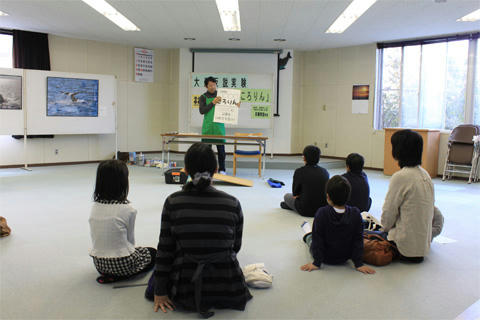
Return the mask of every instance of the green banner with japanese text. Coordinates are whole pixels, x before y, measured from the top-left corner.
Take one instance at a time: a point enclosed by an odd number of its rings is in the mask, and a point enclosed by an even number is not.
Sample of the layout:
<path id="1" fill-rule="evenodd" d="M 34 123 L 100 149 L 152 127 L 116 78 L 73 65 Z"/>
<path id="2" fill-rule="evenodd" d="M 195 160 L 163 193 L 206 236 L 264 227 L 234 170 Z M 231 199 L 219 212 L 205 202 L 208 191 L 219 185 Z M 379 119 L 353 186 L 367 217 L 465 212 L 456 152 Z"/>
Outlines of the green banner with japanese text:
<path id="1" fill-rule="evenodd" d="M 271 117 L 271 105 L 252 105 L 251 108 L 251 119 L 267 119 Z"/>

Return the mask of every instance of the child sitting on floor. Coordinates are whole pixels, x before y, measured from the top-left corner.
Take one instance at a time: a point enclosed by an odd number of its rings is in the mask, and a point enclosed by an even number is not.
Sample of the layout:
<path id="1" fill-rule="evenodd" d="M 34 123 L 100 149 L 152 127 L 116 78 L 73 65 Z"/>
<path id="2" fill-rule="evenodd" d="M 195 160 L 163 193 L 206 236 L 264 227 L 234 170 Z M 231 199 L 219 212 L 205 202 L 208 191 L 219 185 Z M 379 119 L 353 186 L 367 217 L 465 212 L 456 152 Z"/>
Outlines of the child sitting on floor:
<path id="1" fill-rule="evenodd" d="M 280 203 L 281 208 L 295 211 L 296 212 L 303 216 L 309 217 L 313 217 L 318 209 L 326 205 L 327 204 L 325 196 L 325 185 L 329 177 L 328 171 L 322 167 L 318 165 L 321 153 L 319 148 L 313 145 L 305 146 L 303 153 L 303 158 L 305 165 L 295 171 L 293 178 L 292 193 L 285 194 L 284 201 Z"/>
<path id="2" fill-rule="evenodd" d="M 347 180 L 340 176 L 336 175 L 327 182 L 326 188 L 327 202 L 330 204 L 321 208 L 316 212 L 313 224 L 313 231 L 309 232 L 309 226 L 307 222 L 302 223 L 302 227 L 306 232 L 303 239 L 307 244 L 314 259 L 313 262 L 301 266 L 301 270 L 306 271 L 310 271 L 320 269 L 322 263 L 331 264 L 342 264 L 351 258 L 357 271 L 367 274 L 375 274 L 373 269 L 363 264 L 362 260 L 363 256 L 363 226 L 361 214 L 358 208 L 345 205 L 350 193 L 350 186 Z"/>
<path id="3" fill-rule="evenodd" d="M 347 156 L 346 163 L 347 172 L 345 174 L 341 175 L 348 180 L 351 186 L 351 192 L 350 199 L 345 203 L 349 206 L 356 207 L 362 212 L 366 211 L 368 212 L 371 206 L 372 201 L 370 197 L 370 193 L 369 184 L 367 176 L 363 171 L 364 163 L 364 157 L 357 153 L 352 153 Z"/>
<path id="4" fill-rule="evenodd" d="M 137 211 L 129 204 L 127 197 L 129 189 L 128 174 L 128 169 L 125 163 L 118 160 L 108 160 L 100 163 L 97 170 L 96 183 L 94 194 L 94 202 L 89 220 L 91 237 L 93 246 L 90 253 L 97 270 L 101 275 L 96 281 L 103 284 L 128 278 L 136 274 L 147 271 L 153 268 L 155 261 L 156 249 L 147 247 L 135 247 L 134 232 L 135 219 Z"/>

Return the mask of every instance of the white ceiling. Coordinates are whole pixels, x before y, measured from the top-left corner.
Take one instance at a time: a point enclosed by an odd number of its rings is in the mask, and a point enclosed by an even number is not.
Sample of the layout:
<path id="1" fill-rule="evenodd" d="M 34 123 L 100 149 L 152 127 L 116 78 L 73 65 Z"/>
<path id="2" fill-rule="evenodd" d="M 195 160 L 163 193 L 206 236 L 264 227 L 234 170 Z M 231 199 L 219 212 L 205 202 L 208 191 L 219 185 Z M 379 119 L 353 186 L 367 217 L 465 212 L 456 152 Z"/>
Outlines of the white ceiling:
<path id="1" fill-rule="evenodd" d="M 459 18 L 480 8 L 480 0 L 448 0 L 444 3 L 437 3 L 433 0 L 380 0 L 375 4 L 343 34 L 326 34 L 325 31 L 329 26 L 348 5 L 351 0 L 239 0 L 242 32 L 224 32 L 214 0 L 108 0 L 112 5 L 140 28 L 141 32 L 125 32 L 88 6 L 79 0 L 0 0 L 0 10 L 9 13 L 7 17 L 0 17 L 0 28 L 29 30 L 76 38 L 105 41 L 154 48 L 173 48 L 186 47 L 209 48 L 289 48 L 307 50 L 355 45 L 384 41 L 469 32 L 480 30 L 480 22 L 455 22 Z M 235 42 L 229 41 L 228 37 L 238 37 L 242 41 Z M 274 42 L 273 38 L 286 38 L 287 42 Z M 195 37 L 197 41 L 185 41 L 184 37 Z"/>

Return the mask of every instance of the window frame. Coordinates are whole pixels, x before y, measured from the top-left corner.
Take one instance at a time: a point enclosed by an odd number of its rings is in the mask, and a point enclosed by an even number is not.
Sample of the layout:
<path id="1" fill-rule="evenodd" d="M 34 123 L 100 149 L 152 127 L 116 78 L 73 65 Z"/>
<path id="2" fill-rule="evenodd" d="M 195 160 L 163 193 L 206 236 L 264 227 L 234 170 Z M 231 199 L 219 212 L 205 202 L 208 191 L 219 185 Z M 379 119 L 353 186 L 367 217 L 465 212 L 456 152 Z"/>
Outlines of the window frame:
<path id="1" fill-rule="evenodd" d="M 0 34 L 4 35 L 8 35 L 12 37 L 12 64 L 11 68 L 14 68 L 14 63 L 13 46 L 13 32 L 12 30 L 4 29 L 0 28 Z"/>
<path id="2" fill-rule="evenodd" d="M 467 73 L 465 87 L 464 123 L 474 123 L 475 107 L 475 81 L 480 75 L 476 75 L 476 64 L 480 62 L 480 57 L 477 56 L 479 43 L 479 38 L 480 32 L 467 34 L 432 38 L 420 39 L 406 41 L 383 43 L 378 43 L 376 53 L 376 70 L 375 93 L 373 128 L 375 130 L 384 130 L 383 123 L 383 115 L 382 94 L 384 90 L 382 86 L 383 80 L 383 71 L 384 49 L 401 47 L 401 54 L 399 88 L 399 123 L 401 128 L 403 78 L 404 68 L 404 50 L 406 46 L 420 46 L 419 84 L 417 114 L 417 124 L 418 128 L 426 129 L 426 127 L 420 125 L 420 97 L 422 90 L 421 82 L 422 76 L 422 70 L 423 46 L 428 44 L 441 43 L 447 43 L 447 51 L 449 42 L 464 40 L 468 40 Z M 449 131 L 451 129 L 445 129 L 445 117 L 446 105 L 442 105 L 442 127 L 438 130 Z"/>

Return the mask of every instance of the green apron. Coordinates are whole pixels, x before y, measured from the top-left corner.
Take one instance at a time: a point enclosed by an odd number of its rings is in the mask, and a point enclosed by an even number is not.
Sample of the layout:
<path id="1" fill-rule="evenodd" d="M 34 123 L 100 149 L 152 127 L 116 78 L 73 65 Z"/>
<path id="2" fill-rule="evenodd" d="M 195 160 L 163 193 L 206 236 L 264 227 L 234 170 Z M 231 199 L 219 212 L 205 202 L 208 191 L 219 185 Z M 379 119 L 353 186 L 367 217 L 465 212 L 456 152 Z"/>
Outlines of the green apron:
<path id="1" fill-rule="evenodd" d="M 203 123 L 202 128 L 202 135 L 225 135 L 225 127 L 224 123 L 218 123 L 213 121 L 214 119 L 215 105 L 209 112 L 204 115 Z M 225 143 L 225 139 L 202 139 L 202 142 L 212 144 L 221 144 Z M 206 99 L 206 105 L 210 104 L 215 98 L 209 98 L 204 95 Z"/>

